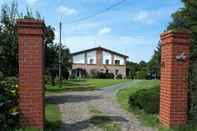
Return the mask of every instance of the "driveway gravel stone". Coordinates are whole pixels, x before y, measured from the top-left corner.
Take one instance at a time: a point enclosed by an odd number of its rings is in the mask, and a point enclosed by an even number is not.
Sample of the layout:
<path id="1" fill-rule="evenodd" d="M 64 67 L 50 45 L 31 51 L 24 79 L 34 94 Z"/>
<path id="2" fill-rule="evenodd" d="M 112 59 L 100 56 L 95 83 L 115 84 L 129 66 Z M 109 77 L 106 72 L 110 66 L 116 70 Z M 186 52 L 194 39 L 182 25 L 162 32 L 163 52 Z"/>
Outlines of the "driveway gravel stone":
<path id="1" fill-rule="evenodd" d="M 121 131 L 156 131 L 157 129 L 146 127 L 143 126 L 136 118 L 132 113 L 129 113 L 122 109 L 118 103 L 117 102 L 115 96 L 115 92 L 117 92 L 117 90 L 122 89 L 128 87 L 128 84 L 133 84 L 131 83 L 136 81 L 130 81 L 132 82 L 128 82 L 111 86 L 112 87 L 107 87 L 103 89 L 92 91 L 67 92 L 59 94 L 55 94 L 47 96 L 47 98 L 46 98 L 49 103 L 58 104 L 59 107 L 62 114 L 62 123 L 60 128 L 59 131 L 105 131 L 91 124 L 89 121 L 93 115 L 93 113 L 91 113 L 90 108 L 93 108 L 101 112 L 110 118 L 113 122 L 121 126 Z"/>

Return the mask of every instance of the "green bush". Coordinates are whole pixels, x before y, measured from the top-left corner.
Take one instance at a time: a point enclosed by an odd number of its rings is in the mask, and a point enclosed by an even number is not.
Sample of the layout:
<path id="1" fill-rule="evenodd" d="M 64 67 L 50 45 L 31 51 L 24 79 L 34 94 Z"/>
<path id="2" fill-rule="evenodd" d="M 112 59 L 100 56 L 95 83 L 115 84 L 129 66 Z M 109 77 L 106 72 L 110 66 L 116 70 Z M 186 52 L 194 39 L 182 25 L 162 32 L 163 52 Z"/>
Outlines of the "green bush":
<path id="1" fill-rule="evenodd" d="M 44 76 L 45 84 L 49 84 L 51 82 L 50 77 L 49 75 L 46 75 Z"/>
<path id="2" fill-rule="evenodd" d="M 102 79 L 113 79 L 114 78 L 114 74 L 112 73 L 106 73 L 98 72 L 97 74 L 97 78 Z"/>
<path id="3" fill-rule="evenodd" d="M 159 113 L 159 107 L 160 93 L 160 89 L 157 85 L 157 87 L 155 87 L 147 89 L 143 89 L 136 92 L 129 97 L 129 105 L 130 109 L 141 109 L 145 111 L 147 113 L 152 113 L 150 114 Z"/>
<path id="4" fill-rule="evenodd" d="M 136 72 L 135 79 L 147 79 L 147 71 L 143 69 L 141 70 Z"/>
<path id="5" fill-rule="evenodd" d="M 62 73 L 62 78 L 66 80 L 68 80 L 70 75 L 69 70 L 68 69 L 64 69 Z"/>
<path id="6" fill-rule="evenodd" d="M 122 75 L 120 74 L 118 75 L 117 75 L 116 79 L 123 79 Z"/>
<path id="7" fill-rule="evenodd" d="M 0 130 L 4 130 L 5 131 L 11 129 L 9 128 L 14 128 L 18 126 L 19 114 L 17 111 L 18 101 L 18 97 L 16 89 L 17 88 L 16 83 L 17 85 L 17 79 L 13 77 L 8 77 L 10 78 L 5 78 L 0 80 Z"/>
<path id="8" fill-rule="evenodd" d="M 91 78 L 97 78 L 97 73 L 99 72 L 95 69 L 91 69 L 93 70 L 90 70 L 90 73 L 88 77 Z"/>

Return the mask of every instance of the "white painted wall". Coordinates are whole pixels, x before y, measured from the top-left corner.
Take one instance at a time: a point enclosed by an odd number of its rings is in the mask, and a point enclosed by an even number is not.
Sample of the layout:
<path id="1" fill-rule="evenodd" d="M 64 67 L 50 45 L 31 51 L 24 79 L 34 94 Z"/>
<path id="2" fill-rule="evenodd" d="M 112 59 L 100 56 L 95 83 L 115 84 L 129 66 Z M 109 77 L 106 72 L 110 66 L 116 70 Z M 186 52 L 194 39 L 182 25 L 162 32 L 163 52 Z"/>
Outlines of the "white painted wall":
<path id="1" fill-rule="evenodd" d="M 115 60 L 120 60 L 120 65 L 124 65 L 125 64 L 125 60 L 124 57 L 118 56 L 119 55 L 114 55 L 114 63 L 115 65 Z"/>
<path id="2" fill-rule="evenodd" d="M 112 54 L 108 52 L 104 51 L 102 52 L 103 56 L 103 64 L 107 64 L 105 63 L 107 59 L 109 60 L 109 64 L 112 64 Z"/>
<path id="3" fill-rule="evenodd" d="M 85 64 L 85 53 L 83 53 L 73 56 L 73 63 L 76 64 Z M 105 64 L 107 58 L 109 60 L 109 64 L 112 64 L 112 55 L 111 53 L 106 51 L 102 51 L 102 58 L 103 56 L 102 61 L 102 63 Z M 93 59 L 93 64 L 96 64 L 96 50 L 94 51 L 87 52 L 87 64 L 90 64 L 90 60 Z M 120 65 L 125 65 L 125 61 L 124 57 L 119 56 L 114 54 L 114 63 L 115 65 L 115 60 L 119 60 L 120 61 Z"/>
<path id="4" fill-rule="evenodd" d="M 96 51 L 89 51 L 91 52 L 87 52 L 87 64 L 90 64 L 90 60 L 93 59 L 93 64 L 96 64 Z"/>
<path id="5" fill-rule="evenodd" d="M 76 64 L 85 64 L 85 54 L 83 53 L 81 54 L 80 54 L 73 56 L 73 63 Z"/>

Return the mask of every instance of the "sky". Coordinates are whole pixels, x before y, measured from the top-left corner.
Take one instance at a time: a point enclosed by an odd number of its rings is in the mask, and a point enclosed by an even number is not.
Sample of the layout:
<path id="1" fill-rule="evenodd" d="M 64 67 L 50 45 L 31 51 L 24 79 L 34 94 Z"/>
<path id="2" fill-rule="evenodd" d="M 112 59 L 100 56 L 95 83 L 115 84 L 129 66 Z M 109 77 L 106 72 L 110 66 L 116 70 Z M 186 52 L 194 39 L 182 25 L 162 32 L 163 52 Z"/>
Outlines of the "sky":
<path id="1" fill-rule="evenodd" d="M 142 60 L 146 61 L 150 60 L 159 41 L 160 37 L 160 33 L 164 31 L 171 20 L 171 14 L 177 10 L 182 7 L 181 0 L 126 0 L 118 6 L 117 6 L 106 12 L 91 18 L 83 21 L 79 21 L 79 20 L 95 14 L 102 11 L 121 0 L 17 0 L 18 6 L 20 12 L 24 12 L 28 6 L 34 12 L 38 11 L 41 15 L 47 25 L 51 25 L 55 28 L 56 38 L 55 42 L 58 42 L 59 33 L 59 23 L 61 20 L 63 24 L 62 33 L 62 42 L 65 46 L 69 48 L 71 52 L 74 52 L 86 49 L 100 46 L 128 55 L 130 60 L 134 62 L 139 62 Z M 3 4 L 5 2 L 9 3 L 13 0 L 0 0 L 0 4 Z"/>

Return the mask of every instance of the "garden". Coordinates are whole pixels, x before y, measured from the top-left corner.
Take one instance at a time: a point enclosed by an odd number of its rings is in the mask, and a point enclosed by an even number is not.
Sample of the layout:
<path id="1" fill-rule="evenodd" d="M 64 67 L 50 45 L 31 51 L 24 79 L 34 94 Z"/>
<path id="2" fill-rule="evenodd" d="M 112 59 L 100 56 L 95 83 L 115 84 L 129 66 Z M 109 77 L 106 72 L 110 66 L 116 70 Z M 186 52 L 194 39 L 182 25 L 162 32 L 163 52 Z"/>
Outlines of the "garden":
<path id="1" fill-rule="evenodd" d="M 196 124 L 192 121 L 189 122 L 187 126 L 172 128 L 174 129 L 167 128 L 161 125 L 160 126 L 159 117 L 159 109 L 160 85 L 160 81 L 158 80 L 137 80 L 136 83 L 135 83 L 131 85 L 127 88 L 119 91 L 117 95 L 117 100 L 126 111 L 134 113 L 137 118 L 146 126 L 153 127 L 155 127 L 159 129 L 159 131 L 196 131 L 197 129 L 197 128 Z"/>
<path id="2" fill-rule="evenodd" d="M 184 28 L 191 29 L 192 42 L 190 54 L 190 70 L 188 80 L 189 78 L 189 92 L 190 96 L 189 105 L 189 120 L 190 120 L 186 126 L 169 129 L 160 125 L 159 118 L 160 80 L 135 80 L 138 79 L 159 79 L 160 69 L 160 43 L 157 49 L 149 62 L 140 61 L 140 63 L 128 62 L 127 65 L 128 70 L 127 75 L 129 79 L 133 79 L 134 83 L 126 88 L 119 91 L 117 95 L 117 100 L 124 109 L 129 112 L 134 113 L 139 120 L 146 126 L 158 128 L 161 131 L 196 131 L 197 127 L 194 121 L 196 121 L 197 117 L 196 101 L 197 95 L 196 85 L 197 81 L 197 66 L 196 62 L 197 56 L 197 38 L 196 40 L 197 32 L 196 24 L 197 19 L 196 15 L 197 9 L 197 2 L 194 0 L 189 1 L 183 0 L 183 7 L 172 15 L 173 20 L 167 28 L 167 30 Z M 1 10 L 0 35 L 0 109 L 0 130 L 5 130 L 3 131 L 14 129 L 19 130 L 36 130 L 34 129 L 20 129 L 19 122 L 19 118 L 20 112 L 18 108 L 19 101 L 19 97 L 17 93 L 18 89 L 18 44 L 16 30 L 16 18 L 35 19 L 40 19 L 39 12 L 35 17 L 31 11 L 27 9 L 26 15 L 18 16 L 16 14 L 20 14 L 17 10 L 16 2 L 11 5 L 3 5 Z M 46 49 L 45 56 L 45 71 L 46 79 L 49 77 L 50 80 L 45 81 L 45 87 L 46 95 L 62 93 L 70 91 L 90 91 L 97 90 L 117 84 L 129 81 L 128 80 L 116 79 L 95 79 L 91 78 L 87 79 L 69 79 L 69 70 L 71 69 L 70 52 L 68 48 L 63 47 L 62 51 L 63 61 L 62 68 L 63 80 L 61 84 L 55 81 L 58 72 L 57 68 L 58 64 L 57 56 L 58 58 L 58 45 L 54 43 L 55 36 L 53 27 L 49 25 L 45 25 L 46 32 L 45 33 L 45 45 Z M 57 105 L 48 103 L 46 102 L 45 110 L 46 114 L 45 118 L 46 130 L 55 130 L 61 125 L 61 114 Z M 110 119 L 103 117 L 100 112 L 94 109 L 93 111 L 98 119 L 92 118 L 92 123 L 96 124 L 102 121 L 107 121 L 109 125 L 112 124 Z M 103 73 L 98 75 L 103 77 Z"/>

